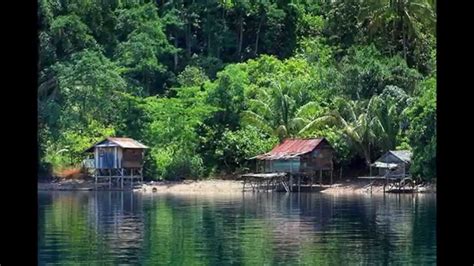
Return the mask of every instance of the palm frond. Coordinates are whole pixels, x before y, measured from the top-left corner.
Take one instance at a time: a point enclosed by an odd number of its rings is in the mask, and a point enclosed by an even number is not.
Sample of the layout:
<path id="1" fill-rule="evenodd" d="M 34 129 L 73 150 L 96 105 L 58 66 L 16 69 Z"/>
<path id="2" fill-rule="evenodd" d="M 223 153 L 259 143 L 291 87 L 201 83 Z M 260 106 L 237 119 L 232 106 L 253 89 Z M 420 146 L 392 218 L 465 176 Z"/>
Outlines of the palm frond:
<path id="1" fill-rule="evenodd" d="M 289 121 L 289 128 L 293 133 L 293 131 L 297 131 L 301 128 L 305 126 L 308 122 L 308 120 L 303 118 L 295 117 Z"/>
<path id="2" fill-rule="evenodd" d="M 309 132 L 325 125 L 335 125 L 338 123 L 338 119 L 334 116 L 330 115 L 326 115 L 313 120 L 305 125 L 298 133 L 300 135 Z"/>
<path id="3" fill-rule="evenodd" d="M 279 126 L 275 129 L 275 131 L 276 135 L 281 139 L 282 139 L 288 136 L 288 131 L 285 125 L 281 125 Z"/>
<path id="4" fill-rule="evenodd" d="M 248 100 L 250 108 L 250 109 L 262 114 L 265 116 L 271 116 L 272 112 L 272 110 L 268 103 L 262 100 L 258 99 L 250 99 Z"/>
<path id="5" fill-rule="evenodd" d="M 301 117 L 301 115 L 307 113 L 311 113 L 316 114 L 320 107 L 318 103 L 313 101 L 310 101 L 304 105 L 299 107 L 296 112 L 296 117 Z"/>
<path id="6" fill-rule="evenodd" d="M 252 125 L 257 127 L 261 129 L 267 133 L 271 134 L 273 130 L 272 130 L 271 126 L 269 126 L 265 119 L 261 116 L 251 111 L 246 110 L 242 112 L 242 115 L 241 120 L 244 125 Z"/>

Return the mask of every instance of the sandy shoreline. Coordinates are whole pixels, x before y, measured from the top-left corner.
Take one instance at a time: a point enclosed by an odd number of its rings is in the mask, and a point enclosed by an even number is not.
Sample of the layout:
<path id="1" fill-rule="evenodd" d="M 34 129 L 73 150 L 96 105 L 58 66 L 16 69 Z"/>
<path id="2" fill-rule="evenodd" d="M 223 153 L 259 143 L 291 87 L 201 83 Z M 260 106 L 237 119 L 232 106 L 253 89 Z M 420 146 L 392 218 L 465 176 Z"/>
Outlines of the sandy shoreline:
<path id="1" fill-rule="evenodd" d="M 212 179 L 210 180 L 200 180 L 198 181 L 188 180 L 176 182 L 165 181 L 157 182 L 146 182 L 138 186 L 134 186 L 134 191 L 139 193 L 148 194 L 161 193 L 184 194 L 220 194 L 243 193 L 243 181 L 231 180 Z M 322 193 L 339 195 L 344 194 L 383 194 L 383 185 L 377 185 L 369 186 L 370 182 L 357 180 L 346 180 L 332 185 L 314 186 L 313 191 L 317 191 Z M 105 190 L 121 190 L 123 189 L 113 187 L 110 189 L 107 184 L 100 185 L 96 188 L 92 180 L 67 180 L 63 181 L 55 182 L 38 183 L 38 191 L 82 191 Z M 436 189 L 430 186 L 427 192 L 431 192 Z M 125 186 L 123 190 L 131 190 L 130 186 Z M 252 191 L 248 186 L 245 191 Z"/>
<path id="2" fill-rule="evenodd" d="M 179 182 L 152 182 L 143 184 L 142 188 L 134 191 L 145 193 L 168 193 L 191 194 L 199 194 L 218 193 L 222 193 L 226 194 L 231 193 L 242 193 L 243 185 L 243 181 L 229 180 L 223 180 L 216 179 L 212 180 L 203 180 L 197 181 L 187 180 Z"/>

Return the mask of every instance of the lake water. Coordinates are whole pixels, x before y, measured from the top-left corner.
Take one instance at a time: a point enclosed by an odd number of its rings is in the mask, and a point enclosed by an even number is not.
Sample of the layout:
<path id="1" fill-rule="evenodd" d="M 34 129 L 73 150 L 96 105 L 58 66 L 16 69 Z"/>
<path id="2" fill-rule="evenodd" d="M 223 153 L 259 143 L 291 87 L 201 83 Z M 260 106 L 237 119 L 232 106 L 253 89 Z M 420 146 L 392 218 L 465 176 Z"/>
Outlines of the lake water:
<path id="1" fill-rule="evenodd" d="M 378 265 L 396 264 L 431 265 L 436 263 L 436 196 L 432 194 L 369 196 L 332 196 L 315 193 L 256 193 L 215 196 L 143 195 L 131 192 L 39 192 L 38 249 L 39 264 L 88 264 L 115 265 L 119 264 L 164 265 Z"/>

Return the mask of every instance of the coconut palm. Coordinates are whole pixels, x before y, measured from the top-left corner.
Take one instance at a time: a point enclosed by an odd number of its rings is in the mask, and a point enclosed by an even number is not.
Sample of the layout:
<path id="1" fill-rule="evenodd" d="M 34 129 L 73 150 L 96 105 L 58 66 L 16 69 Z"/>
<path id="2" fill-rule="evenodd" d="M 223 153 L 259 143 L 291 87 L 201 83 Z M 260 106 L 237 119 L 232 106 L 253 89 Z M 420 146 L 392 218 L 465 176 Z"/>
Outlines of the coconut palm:
<path id="1" fill-rule="evenodd" d="M 383 132 L 383 127 L 378 117 L 374 112 L 375 105 L 379 98 L 373 96 L 366 105 L 362 102 L 356 102 L 341 98 L 336 98 L 335 102 L 336 109 L 306 125 L 300 132 L 303 133 L 314 129 L 323 125 L 335 125 L 339 127 L 343 135 L 347 137 L 347 138 L 356 150 L 364 159 L 367 165 L 370 166 L 371 160 L 371 150 L 377 143 L 379 137 L 378 132 Z"/>
<path id="2" fill-rule="evenodd" d="M 242 115 L 242 122 L 245 124 L 250 124 L 258 127 L 270 134 L 278 136 L 280 140 L 289 137 L 297 136 L 304 127 L 309 124 L 315 124 L 323 110 L 318 103 L 314 101 L 308 101 L 303 89 L 297 88 L 296 83 L 282 83 L 274 82 L 270 88 L 254 88 L 253 94 L 256 95 L 249 100 L 249 106 L 248 110 L 244 111 Z"/>
<path id="3" fill-rule="evenodd" d="M 387 86 L 386 88 L 380 96 L 375 96 L 374 99 L 373 111 L 380 121 L 382 131 L 378 132 L 379 136 L 378 146 L 385 150 L 394 149 L 396 146 L 397 137 L 404 126 L 404 118 L 406 110 L 410 105 L 411 99 L 402 89 L 395 86 Z"/>
<path id="4" fill-rule="evenodd" d="M 421 36 L 420 26 L 424 26 L 430 29 L 430 31 L 434 33 L 434 28 L 436 17 L 434 9 L 436 4 L 435 1 L 427 0 L 364 0 L 361 10 L 359 20 L 364 21 L 368 21 L 368 25 L 369 35 L 379 30 L 386 25 L 390 25 L 392 29 L 392 34 L 394 41 L 401 35 L 401 39 L 403 46 L 403 53 L 405 60 L 407 59 L 408 47 L 408 42 L 409 38 L 413 39 Z"/>

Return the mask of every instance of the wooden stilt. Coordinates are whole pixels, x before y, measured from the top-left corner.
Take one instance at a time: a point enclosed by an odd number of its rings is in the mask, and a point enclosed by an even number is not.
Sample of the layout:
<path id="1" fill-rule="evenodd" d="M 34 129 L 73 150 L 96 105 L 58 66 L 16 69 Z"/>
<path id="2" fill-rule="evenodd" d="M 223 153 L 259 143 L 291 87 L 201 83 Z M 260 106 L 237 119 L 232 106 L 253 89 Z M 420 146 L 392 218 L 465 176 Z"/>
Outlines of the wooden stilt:
<path id="1" fill-rule="evenodd" d="M 322 185 L 322 170 L 320 170 L 320 174 L 319 183 L 321 187 Z"/>
<path id="2" fill-rule="evenodd" d="M 123 189 L 124 173 L 122 168 L 121 171 L 121 189 Z"/>
<path id="3" fill-rule="evenodd" d="M 333 169 L 331 169 L 330 178 L 330 183 L 332 187 L 333 184 Z"/>
<path id="4" fill-rule="evenodd" d="M 309 179 L 310 177 L 310 190 L 312 193 L 313 184 L 313 180 L 314 176 L 310 176 Z"/>
<path id="5" fill-rule="evenodd" d="M 123 216 L 124 207 L 123 192 L 121 192 L 120 196 L 121 194 L 121 210 Z"/>
<path id="6" fill-rule="evenodd" d="M 301 175 L 298 175 L 298 192 L 300 192 L 301 188 Z"/>
<path id="7" fill-rule="evenodd" d="M 291 193 L 293 190 L 293 176 L 290 172 L 290 182 L 289 189 Z"/>
<path id="8" fill-rule="evenodd" d="M 293 192 L 293 176 L 292 165 L 293 165 L 290 159 L 290 191 Z"/>
<path id="9" fill-rule="evenodd" d="M 112 173 L 111 169 L 109 169 L 109 190 L 111 187 Z"/>
<path id="10" fill-rule="evenodd" d="M 133 169 L 131 169 L 131 188 L 133 188 Z"/>

